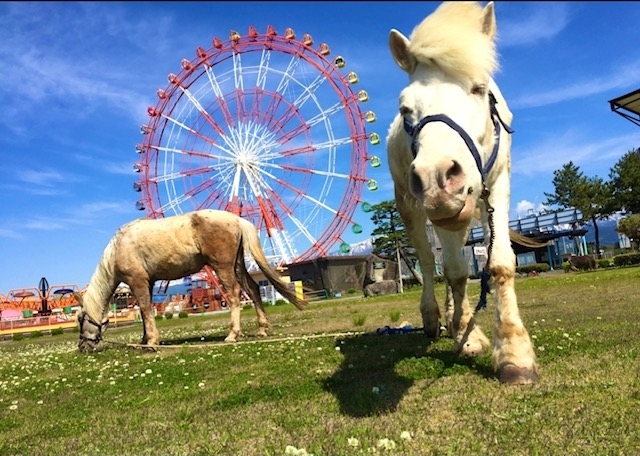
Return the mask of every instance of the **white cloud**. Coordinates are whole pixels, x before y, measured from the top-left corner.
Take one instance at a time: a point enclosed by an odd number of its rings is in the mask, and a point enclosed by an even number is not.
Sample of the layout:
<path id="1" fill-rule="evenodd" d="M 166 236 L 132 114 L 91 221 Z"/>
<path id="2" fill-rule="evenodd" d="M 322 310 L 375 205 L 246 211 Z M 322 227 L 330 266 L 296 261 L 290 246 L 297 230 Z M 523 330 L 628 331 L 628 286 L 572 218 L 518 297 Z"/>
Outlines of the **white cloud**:
<path id="1" fill-rule="evenodd" d="M 526 94 L 509 102 L 512 108 L 527 108 L 545 106 L 570 100 L 582 98 L 610 91 L 616 89 L 622 89 L 637 85 L 638 79 L 638 74 L 640 74 L 640 60 L 636 60 L 621 67 L 610 70 L 609 73 L 599 77 L 592 77 L 586 80 L 576 82 L 560 87 L 555 88 L 540 92 L 528 90 Z"/>
<path id="2" fill-rule="evenodd" d="M 540 2 L 533 5 L 533 10 L 523 8 L 524 4 L 517 4 L 518 10 L 526 12 L 525 18 L 518 20 L 506 20 L 502 21 L 498 18 L 498 35 L 500 46 L 505 47 L 511 46 L 530 45 L 542 40 L 548 40 L 559 34 L 568 24 L 570 20 L 568 4 L 560 2 Z"/>
<path id="3" fill-rule="evenodd" d="M 64 181 L 65 181 L 65 177 L 57 171 L 53 170 L 42 170 L 26 169 L 17 175 L 18 180 L 26 183 L 45 186 L 52 186 Z"/>
<path id="4" fill-rule="evenodd" d="M 570 161 L 580 167 L 593 165 L 599 162 L 608 162 L 619 157 L 628 150 L 630 144 L 640 144 L 640 133 L 634 133 L 625 135 L 593 140 L 574 130 L 568 130 L 562 134 L 543 140 L 533 147 L 528 149 L 514 147 L 512 158 L 512 174 L 531 176 L 551 173 Z M 609 163 L 598 176 L 604 178 L 608 176 Z"/>
<path id="5" fill-rule="evenodd" d="M 515 212 L 518 219 L 524 218 L 528 216 L 533 214 L 537 214 L 544 211 L 544 210 L 549 209 L 544 204 L 540 203 L 535 203 L 525 200 L 521 200 L 523 201 L 518 202 L 516 206 Z"/>

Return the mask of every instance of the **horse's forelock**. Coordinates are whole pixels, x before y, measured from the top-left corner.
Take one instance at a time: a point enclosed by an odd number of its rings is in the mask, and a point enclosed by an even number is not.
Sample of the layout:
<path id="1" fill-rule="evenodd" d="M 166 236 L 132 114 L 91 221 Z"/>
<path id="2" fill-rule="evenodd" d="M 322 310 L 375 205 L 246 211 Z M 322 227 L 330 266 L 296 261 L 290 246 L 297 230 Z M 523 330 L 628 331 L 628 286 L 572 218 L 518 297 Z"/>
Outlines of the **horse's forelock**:
<path id="1" fill-rule="evenodd" d="M 498 68 L 497 54 L 493 37 L 483 33 L 483 27 L 484 9 L 475 2 L 445 2 L 433 13 L 422 21 L 413 31 L 410 38 L 409 52 L 413 55 L 418 62 L 425 64 L 435 64 L 446 73 L 471 81 L 488 81 Z"/>

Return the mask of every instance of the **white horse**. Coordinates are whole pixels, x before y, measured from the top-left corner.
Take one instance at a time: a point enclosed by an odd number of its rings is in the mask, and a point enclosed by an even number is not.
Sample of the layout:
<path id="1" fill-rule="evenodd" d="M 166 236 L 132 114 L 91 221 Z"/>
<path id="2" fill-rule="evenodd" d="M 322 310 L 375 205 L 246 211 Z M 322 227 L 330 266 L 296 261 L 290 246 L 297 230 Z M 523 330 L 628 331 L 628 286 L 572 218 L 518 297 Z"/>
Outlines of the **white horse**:
<path id="1" fill-rule="evenodd" d="M 252 223 L 228 212 L 213 210 L 202 210 L 160 219 L 139 219 L 121 227 L 106 247 L 84 295 L 74 294 L 81 307 L 77 315 L 80 328 L 79 350 L 84 352 L 95 350 L 107 326 L 108 305 L 115 290 L 121 282 L 128 284 L 139 305 L 143 322 L 142 345 L 158 346 L 160 340 L 153 313 L 151 297 L 154 283 L 159 280 L 173 280 L 199 272 L 206 265 L 210 266 L 216 273 L 228 296 L 231 313 L 230 329 L 225 341 L 232 342 L 240 336 L 241 286 L 249 293 L 258 317 L 259 335 L 266 336 L 269 325 L 261 300 L 259 287 L 246 270 L 244 259 L 245 251 L 251 254 L 259 267 L 278 292 L 297 307 L 303 309 L 306 302 L 298 297 L 280 277 L 277 271 L 271 268 L 262 249 L 257 231 Z"/>
<path id="2" fill-rule="evenodd" d="M 467 240 L 469 226 L 473 216 L 480 218 L 488 245 L 489 258 L 484 276 L 494 288 L 497 302 L 493 350 L 493 364 L 501 382 L 517 384 L 535 383 L 538 378 L 535 354 L 529 335 L 520 317 L 514 288 L 515 256 L 511 246 L 508 219 L 510 196 L 510 158 L 512 114 L 492 77 L 498 66 L 495 44 L 496 24 L 493 1 L 483 7 L 474 2 L 445 2 L 415 28 L 409 39 L 393 28 L 389 37 L 390 50 L 398 66 L 409 75 L 409 85 L 400 92 L 399 113 L 391 124 L 387 141 L 388 161 L 394 183 L 396 203 L 424 273 L 424 286 L 420 306 L 426 336 L 439 336 L 440 314 L 433 287 L 434 257 L 424 230 L 428 216 L 442 244 L 444 273 L 448 287 L 445 316 L 447 330 L 454 339 L 457 351 L 463 356 L 480 355 L 491 344 L 475 321 L 467 296 L 468 266 L 461 252 Z"/>

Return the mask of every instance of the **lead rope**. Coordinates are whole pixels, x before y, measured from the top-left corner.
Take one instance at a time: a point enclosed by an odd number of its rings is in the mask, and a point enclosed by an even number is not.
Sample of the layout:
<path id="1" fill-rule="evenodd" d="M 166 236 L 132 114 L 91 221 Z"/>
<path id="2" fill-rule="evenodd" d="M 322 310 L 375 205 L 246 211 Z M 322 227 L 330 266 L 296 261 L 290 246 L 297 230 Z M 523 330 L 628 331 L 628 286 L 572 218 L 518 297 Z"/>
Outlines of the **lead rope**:
<path id="1" fill-rule="evenodd" d="M 474 311 L 476 312 L 487 307 L 487 294 L 491 293 L 489 284 L 489 280 L 491 277 L 491 273 L 489 267 L 491 259 L 492 248 L 494 243 L 495 235 L 493 216 L 494 210 L 489 201 L 490 192 L 485 183 L 483 181 L 483 190 L 480 198 L 484 200 L 488 216 L 488 222 L 490 234 L 488 247 L 487 250 L 487 260 L 481 274 L 481 289 L 479 301 Z"/>

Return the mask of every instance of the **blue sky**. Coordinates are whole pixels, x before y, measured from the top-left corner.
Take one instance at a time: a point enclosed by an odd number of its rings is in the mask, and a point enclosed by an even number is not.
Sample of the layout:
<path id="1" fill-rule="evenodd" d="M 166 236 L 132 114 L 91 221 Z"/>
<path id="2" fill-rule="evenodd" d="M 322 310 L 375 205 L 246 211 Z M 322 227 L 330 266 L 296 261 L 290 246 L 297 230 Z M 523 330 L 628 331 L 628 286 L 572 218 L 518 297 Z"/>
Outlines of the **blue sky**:
<path id="1" fill-rule="evenodd" d="M 378 121 L 367 125 L 367 132 L 377 132 L 384 141 L 369 148 L 369 154 L 381 156 L 383 166 L 367 169 L 367 177 L 378 180 L 377 192 L 363 191 L 361 199 L 372 204 L 392 198 L 392 187 L 385 159 L 384 138 L 397 108 L 397 96 L 408 80 L 392 60 L 387 45 L 389 30 L 394 27 L 408 36 L 418 22 L 437 7 L 438 2 L 210 2 L 81 3 L 77 2 L 0 3 L 0 154 L 3 160 L 0 169 L 0 294 L 11 289 L 36 286 L 43 275 L 52 284 L 87 284 L 105 246 L 120 225 L 145 215 L 134 206 L 140 196 L 131 189 L 138 177 L 131 166 L 138 159 L 134 147 L 141 142 L 140 125 L 148 122 L 147 107 L 157 105 L 156 89 L 167 87 L 167 74 L 179 72 L 182 58 L 194 59 L 197 45 L 209 50 L 214 35 L 226 40 L 232 28 L 244 35 L 251 24 L 262 33 L 271 24 L 280 33 L 291 26 L 300 38 L 304 32 L 329 45 L 333 56 L 342 55 L 347 61 L 346 71 L 356 71 L 360 79 L 355 89 L 364 88 L 371 96 L 366 108 L 375 111 Z M 501 72 L 495 77 L 514 114 L 511 218 L 538 209 L 552 187 L 553 172 L 572 159 L 586 175 L 607 178 L 611 166 L 630 149 L 640 146 L 640 129 L 610 110 L 608 100 L 640 87 L 640 50 L 637 46 L 637 25 L 640 21 L 640 6 L 634 2 L 500 2 L 496 4 Z M 348 230 L 340 238 L 351 243 L 366 239 L 373 228 L 368 216 L 358 208 L 353 218 L 364 227 L 358 236 Z"/>

